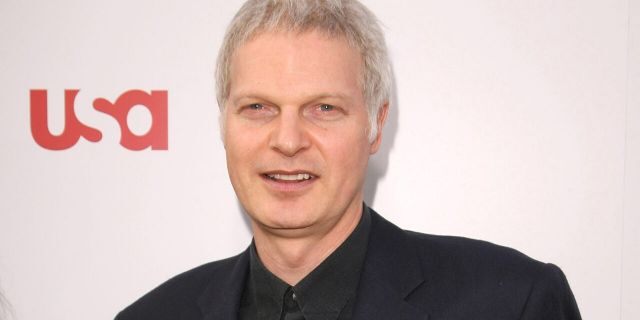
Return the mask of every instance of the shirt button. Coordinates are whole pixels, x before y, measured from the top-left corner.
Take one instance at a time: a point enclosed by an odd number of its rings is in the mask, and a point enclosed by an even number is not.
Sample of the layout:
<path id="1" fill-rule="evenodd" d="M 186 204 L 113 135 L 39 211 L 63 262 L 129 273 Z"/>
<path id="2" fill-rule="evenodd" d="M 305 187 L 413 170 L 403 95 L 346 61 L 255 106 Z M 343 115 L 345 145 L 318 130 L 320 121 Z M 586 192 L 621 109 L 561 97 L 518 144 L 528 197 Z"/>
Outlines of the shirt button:
<path id="1" fill-rule="evenodd" d="M 292 296 L 293 300 L 297 300 L 297 297 L 295 293 L 293 293 Z"/>

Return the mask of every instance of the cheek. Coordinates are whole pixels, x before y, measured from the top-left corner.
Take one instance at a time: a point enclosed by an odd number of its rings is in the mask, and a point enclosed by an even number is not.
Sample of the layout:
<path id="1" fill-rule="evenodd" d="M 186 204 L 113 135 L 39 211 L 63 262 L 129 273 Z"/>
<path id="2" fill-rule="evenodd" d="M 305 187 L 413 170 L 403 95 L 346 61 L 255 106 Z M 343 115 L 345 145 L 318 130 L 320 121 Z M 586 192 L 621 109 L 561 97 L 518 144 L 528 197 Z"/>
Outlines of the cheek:
<path id="1" fill-rule="evenodd" d="M 251 159 L 250 155 L 252 149 L 250 135 L 233 124 L 228 123 L 225 132 L 225 139 L 224 143 L 227 160 L 227 164 L 231 171 L 241 169 L 245 166 L 248 159 Z"/>
<path id="2" fill-rule="evenodd" d="M 367 137 L 360 130 L 350 130 L 340 134 L 325 136 L 323 140 L 324 141 L 322 149 L 329 166 L 334 168 L 333 170 L 342 172 L 344 178 L 348 177 L 366 170 L 366 166 L 369 154 L 369 145 Z"/>

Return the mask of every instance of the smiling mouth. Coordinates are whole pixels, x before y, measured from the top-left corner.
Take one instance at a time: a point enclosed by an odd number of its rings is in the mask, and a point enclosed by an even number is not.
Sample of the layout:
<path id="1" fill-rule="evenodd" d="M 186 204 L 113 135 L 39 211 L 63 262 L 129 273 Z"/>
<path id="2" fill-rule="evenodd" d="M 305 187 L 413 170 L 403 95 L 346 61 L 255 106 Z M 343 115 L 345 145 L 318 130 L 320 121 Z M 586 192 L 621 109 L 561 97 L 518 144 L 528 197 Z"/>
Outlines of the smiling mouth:
<path id="1" fill-rule="evenodd" d="M 311 180 L 317 177 L 313 175 L 308 173 L 295 173 L 291 174 L 275 173 L 267 173 L 262 175 L 268 179 L 274 181 L 283 182 L 287 182 L 291 183 L 300 182 Z"/>

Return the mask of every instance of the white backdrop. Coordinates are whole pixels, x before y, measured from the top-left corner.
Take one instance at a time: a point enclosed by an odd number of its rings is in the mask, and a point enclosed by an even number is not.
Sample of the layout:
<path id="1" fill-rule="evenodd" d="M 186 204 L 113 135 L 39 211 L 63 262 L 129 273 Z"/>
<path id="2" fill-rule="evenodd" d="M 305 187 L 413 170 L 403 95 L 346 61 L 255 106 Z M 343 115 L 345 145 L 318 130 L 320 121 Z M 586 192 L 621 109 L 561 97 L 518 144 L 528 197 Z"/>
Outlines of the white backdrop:
<path id="1" fill-rule="evenodd" d="M 0 290 L 8 300 L 0 317 L 24 320 L 46 319 L 53 320 L 111 319 L 122 308 L 169 277 L 203 263 L 237 254 L 249 244 L 250 234 L 227 177 L 224 154 L 218 132 L 213 77 L 214 61 L 225 27 L 242 1 L 150 1 L 0 0 L 0 200 Z M 365 0 L 384 24 L 397 80 L 397 95 L 385 134 L 382 152 L 371 160 L 366 201 L 387 218 L 405 228 L 429 233 L 462 235 L 512 246 L 539 260 L 557 263 L 567 274 L 585 319 L 640 319 L 640 216 L 640 0 L 436 1 L 403 1 Z M 119 145 L 120 129 L 111 118 L 92 109 L 91 102 L 99 96 L 111 101 L 127 90 L 168 90 L 168 151 L 131 151 Z M 79 120 L 103 132 L 103 140 L 95 144 L 84 140 L 64 151 L 47 151 L 36 144 L 30 133 L 29 92 L 32 88 L 49 90 L 49 127 L 58 134 L 63 128 L 64 89 L 80 89 L 75 106 Z M 129 118 L 131 128 L 143 132 L 150 124 L 150 115 L 135 107 Z"/>

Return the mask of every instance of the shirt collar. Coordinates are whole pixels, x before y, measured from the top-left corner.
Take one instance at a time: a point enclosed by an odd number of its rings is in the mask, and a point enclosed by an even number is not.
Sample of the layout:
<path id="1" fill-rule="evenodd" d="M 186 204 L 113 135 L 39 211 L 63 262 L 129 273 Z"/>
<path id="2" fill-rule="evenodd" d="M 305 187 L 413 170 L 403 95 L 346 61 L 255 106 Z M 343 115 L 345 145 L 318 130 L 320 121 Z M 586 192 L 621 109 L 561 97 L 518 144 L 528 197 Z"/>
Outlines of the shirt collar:
<path id="1" fill-rule="evenodd" d="M 358 225 L 347 239 L 315 269 L 297 284 L 293 288 L 300 307 L 307 320 L 322 319 L 334 319 L 338 317 L 347 303 L 355 298 L 361 271 L 366 253 L 371 221 L 369 208 L 363 203 L 363 213 Z M 259 319 L 270 318 L 278 318 L 282 309 L 283 298 L 285 293 L 290 286 L 267 270 L 260 260 L 253 243 L 250 250 L 250 271 L 248 287 L 250 298 L 249 303 L 253 303 L 257 310 Z"/>

